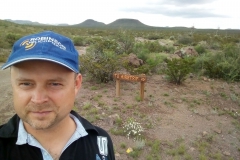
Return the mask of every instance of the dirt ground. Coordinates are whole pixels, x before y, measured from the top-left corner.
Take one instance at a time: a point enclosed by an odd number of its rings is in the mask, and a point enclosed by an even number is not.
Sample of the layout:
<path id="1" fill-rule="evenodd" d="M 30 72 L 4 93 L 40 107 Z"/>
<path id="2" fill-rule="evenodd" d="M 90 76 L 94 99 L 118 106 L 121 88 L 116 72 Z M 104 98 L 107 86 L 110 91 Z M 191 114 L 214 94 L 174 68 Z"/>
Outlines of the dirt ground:
<path id="1" fill-rule="evenodd" d="M 145 160 L 147 156 L 151 153 L 152 148 L 147 145 L 147 141 L 159 140 L 161 143 L 159 150 L 160 159 L 166 160 L 179 159 L 204 159 L 204 155 L 208 159 L 229 159 L 240 160 L 240 83 L 228 83 L 218 80 L 208 79 L 204 77 L 197 77 L 189 78 L 180 86 L 167 82 L 164 76 L 160 75 L 156 75 L 148 76 L 145 86 L 144 100 L 140 102 L 137 98 L 140 91 L 140 85 L 135 82 L 121 82 L 121 97 L 115 97 L 115 82 L 111 82 L 106 84 L 97 84 L 83 74 L 84 79 L 82 88 L 77 97 L 75 109 L 85 118 L 90 119 L 93 123 L 102 127 L 109 132 L 113 140 L 117 160 L 135 159 L 130 155 L 126 151 L 128 147 L 134 148 L 137 144 L 132 139 L 128 139 L 123 135 L 116 135 L 110 131 L 114 128 L 121 129 L 111 119 L 112 115 L 117 115 L 123 122 L 132 117 L 142 124 L 144 128 L 144 135 L 146 139 L 146 143 L 140 155 L 136 159 L 140 159 Z M 5 123 L 14 114 L 10 80 L 10 70 L 0 70 L 0 124 Z M 91 103 L 91 106 L 98 111 L 92 114 L 98 114 L 99 118 L 93 119 L 93 115 L 89 115 L 82 107 L 87 103 Z M 178 148 L 179 145 L 184 145 L 185 150 L 183 154 L 170 152 Z M 188 154 L 190 158 L 186 158 Z"/>

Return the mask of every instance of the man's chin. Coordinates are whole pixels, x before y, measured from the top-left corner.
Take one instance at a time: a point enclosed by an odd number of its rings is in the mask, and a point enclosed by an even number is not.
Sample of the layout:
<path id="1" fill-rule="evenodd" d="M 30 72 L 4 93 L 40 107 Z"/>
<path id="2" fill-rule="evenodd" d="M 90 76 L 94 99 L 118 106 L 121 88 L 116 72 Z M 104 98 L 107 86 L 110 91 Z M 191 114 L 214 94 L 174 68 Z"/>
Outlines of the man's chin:
<path id="1" fill-rule="evenodd" d="M 38 130 L 42 130 L 47 129 L 51 127 L 51 124 L 41 124 L 31 123 L 33 124 L 29 124 L 33 129 Z"/>
<path id="2" fill-rule="evenodd" d="M 43 130 L 51 128 L 54 124 L 54 120 L 51 121 L 47 120 L 49 121 L 44 120 L 38 121 L 40 120 L 32 120 L 30 121 L 26 121 L 26 122 L 32 129 L 39 130 Z"/>

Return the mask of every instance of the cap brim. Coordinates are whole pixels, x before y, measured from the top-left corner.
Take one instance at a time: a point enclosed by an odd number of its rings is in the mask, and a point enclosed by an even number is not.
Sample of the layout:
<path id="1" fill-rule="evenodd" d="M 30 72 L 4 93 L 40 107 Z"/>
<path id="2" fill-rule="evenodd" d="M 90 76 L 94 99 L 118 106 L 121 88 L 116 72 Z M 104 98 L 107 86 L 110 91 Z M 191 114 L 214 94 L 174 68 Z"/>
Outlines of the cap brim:
<path id="1" fill-rule="evenodd" d="M 1 68 L 3 70 L 11 66 L 24 61 L 35 60 L 41 60 L 53 62 L 59 64 L 68 68 L 74 72 L 77 73 L 79 73 L 79 70 L 77 70 L 70 66 L 72 65 L 68 64 L 68 62 L 61 62 L 55 58 L 55 59 L 48 58 L 42 57 L 32 57 L 30 58 L 24 58 L 16 60 L 10 61 L 4 64 Z"/>

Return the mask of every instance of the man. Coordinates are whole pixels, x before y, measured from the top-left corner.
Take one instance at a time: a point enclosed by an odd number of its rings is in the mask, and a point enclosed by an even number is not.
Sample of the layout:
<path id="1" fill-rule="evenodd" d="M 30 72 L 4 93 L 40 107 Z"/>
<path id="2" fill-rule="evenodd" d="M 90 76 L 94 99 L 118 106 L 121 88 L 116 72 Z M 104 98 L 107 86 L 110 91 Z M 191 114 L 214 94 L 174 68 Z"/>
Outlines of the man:
<path id="1" fill-rule="evenodd" d="M 0 160 L 83 160 L 115 160 L 113 146 L 110 136 L 102 129 L 93 125 L 72 110 L 75 98 L 81 86 L 82 81 L 82 77 L 79 71 L 78 53 L 70 39 L 62 35 L 49 31 L 45 31 L 40 33 L 26 36 L 15 42 L 11 53 L 7 61 L 2 67 L 2 69 L 10 68 L 14 107 L 16 114 L 8 122 L 0 127 Z"/>

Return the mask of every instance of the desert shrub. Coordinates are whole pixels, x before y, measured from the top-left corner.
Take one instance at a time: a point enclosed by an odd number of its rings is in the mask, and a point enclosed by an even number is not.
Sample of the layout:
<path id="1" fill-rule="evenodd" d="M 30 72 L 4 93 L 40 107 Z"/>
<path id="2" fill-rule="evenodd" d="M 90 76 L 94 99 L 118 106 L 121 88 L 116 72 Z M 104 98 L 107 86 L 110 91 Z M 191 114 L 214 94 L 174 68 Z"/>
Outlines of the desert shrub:
<path id="1" fill-rule="evenodd" d="M 90 51 L 95 53 L 99 53 L 101 54 L 105 51 L 111 51 L 116 53 L 117 51 L 118 44 L 117 43 L 114 39 L 102 38 L 95 38 L 94 37 L 93 42 L 90 46 Z"/>
<path id="2" fill-rule="evenodd" d="M 215 64 L 216 68 L 220 68 L 218 69 L 222 72 L 221 73 L 220 77 L 228 81 L 239 81 L 240 79 L 240 48 L 232 45 L 228 45 L 224 47 L 224 51 L 219 54 L 216 54 L 214 58 L 216 62 Z"/>
<path id="3" fill-rule="evenodd" d="M 153 53 L 166 52 L 170 53 L 168 52 L 173 52 L 174 48 L 171 46 L 165 46 L 161 45 L 158 41 L 155 41 L 151 42 L 150 41 L 146 42 L 136 43 L 134 46 L 133 51 L 135 54 L 139 54 L 144 52 L 144 54 Z"/>
<path id="4" fill-rule="evenodd" d="M 6 62 L 11 51 L 10 49 L 6 49 L 0 48 L 0 62 Z"/>
<path id="5" fill-rule="evenodd" d="M 129 65 L 128 61 L 123 61 L 121 64 L 129 73 L 133 75 L 144 74 L 148 74 L 150 71 L 150 66 L 148 64 L 144 64 L 138 67 L 137 67 L 130 65 Z"/>
<path id="6" fill-rule="evenodd" d="M 186 35 L 182 35 L 180 36 L 179 36 L 177 40 L 179 44 L 190 45 L 191 45 L 192 41 L 193 43 L 193 38 L 190 36 Z"/>
<path id="7" fill-rule="evenodd" d="M 156 34 L 150 34 L 145 37 L 147 39 L 151 40 L 155 40 L 162 39 L 164 37 L 162 35 L 158 34 L 154 33 Z"/>
<path id="8" fill-rule="evenodd" d="M 106 31 L 98 29 L 89 29 L 88 32 L 89 35 L 105 35 L 106 33 Z"/>
<path id="9" fill-rule="evenodd" d="M 138 55 L 145 54 L 149 54 L 150 53 L 148 49 L 146 48 L 144 44 L 146 43 L 140 42 L 136 43 L 135 42 L 133 49 L 133 53 Z"/>
<path id="10" fill-rule="evenodd" d="M 107 82 L 113 80 L 113 73 L 121 67 L 120 61 L 121 57 L 114 52 L 115 47 L 114 46 L 114 41 L 108 40 L 101 40 L 99 41 L 93 45 L 92 44 L 85 55 L 80 56 L 81 68 L 82 72 L 84 72 L 90 76 L 97 81 L 103 82 Z"/>
<path id="11" fill-rule="evenodd" d="M 203 75 L 205 72 L 205 68 L 204 66 L 205 62 L 209 60 L 209 57 L 211 57 L 211 53 L 207 52 L 200 55 L 201 56 L 196 57 L 195 62 L 192 67 L 192 71 L 197 74 L 199 75 Z"/>
<path id="12" fill-rule="evenodd" d="M 153 56 L 155 57 L 150 57 L 146 60 L 146 64 L 148 64 L 149 68 L 149 72 L 153 73 L 160 74 L 163 69 L 163 65 L 164 59 L 166 59 L 167 56 L 158 54 L 159 55 Z"/>
<path id="13" fill-rule="evenodd" d="M 186 79 L 187 75 L 191 72 L 191 68 L 194 63 L 194 58 L 190 57 L 189 58 L 179 59 L 175 58 L 171 59 L 165 59 L 165 61 L 167 65 L 166 70 L 165 68 L 164 73 L 168 76 L 168 80 L 175 83 L 179 85 L 180 84 Z"/>
<path id="14" fill-rule="evenodd" d="M 162 69 L 162 64 L 164 60 L 166 57 L 165 55 L 157 54 L 154 53 L 150 54 L 144 54 L 143 52 L 142 56 L 140 53 L 140 57 L 137 53 L 137 56 L 138 58 L 143 60 L 144 62 L 144 64 L 138 67 L 130 65 L 128 61 L 122 61 L 122 65 L 129 73 L 134 74 L 157 74 L 161 73 Z M 127 59 L 126 57 L 125 59 Z"/>
<path id="15" fill-rule="evenodd" d="M 212 57 L 206 61 L 205 60 L 203 66 L 205 70 L 205 75 L 209 76 L 211 78 L 222 78 L 221 69 L 220 65 L 219 67 L 217 63 L 218 62 L 213 61 L 215 60 L 211 58 L 214 58 Z"/>
<path id="16" fill-rule="evenodd" d="M 153 52 L 157 53 L 158 52 L 162 52 L 163 50 L 163 46 L 158 43 L 160 42 L 157 41 L 153 41 L 155 42 L 147 42 L 144 44 L 145 46 L 149 51 L 149 52 L 153 53 Z"/>
<path id="17" fill-rule="evenodd" d="M 209 39 L 210 35 L 208 34 L 199 34 L 195 33 L 194 35 L 193 33 L 193 39 L 195 43 L 200 43 L 205 41 Z"/>
<path id="18" fill-rule="evenodd" d="M 175 37 L 174 36 L 170 36 L 169 40 L 170 39 L 171 40 L 175 40 Z"/>
<path id="19" fill-rule="evenodd" d="M 214 35 L 212 38 L 213 41 L 216 42 L 220 43 L 220 45 L 223 41 L 223 36 L 219 35 Z"/>
<path id="20" fill-rule="evenodd" d="M 149 54 L 149 53 L 148 49 L 144 48 L 140 49 L 137 49 L 139 50 L 133 53 L 136 53 L 137 57 L 145 62 L 147 61 Z"/>
<path id="21" fill-rule="evenodd" d="M 3 49 L 10 48 L 11 47 L 9 43 L 4 39 L 6 38 L 0 37 L 0 48 L 5 48 Z"/>
<path id="22" fill-rule="evenodd" d="M 95 43 L 93 42 L 100 40 L 100 38 L 94 38 L 83 36 L 75 36 L 72 38 L 75 46 L 87 46 L 93 44 Z"/>
<path id="23" fill-rule="evenodd" d="M 211 41 L 209 45 L 210 48 L 216 50 L 221 49 L 221 44 L 218 42 L 213 42 Z"/>
<path id="24" fill-rule="evenodd" d="M 173 46 L 162 46 L 162 51 L 169 53 L 174 53 L 175 49 Z"/>
<path id="25" fill-rule="evenodd" d="M 125 54 L 123 53 L 130 54 L 132 52 L 135 41 L 133 34 L 129 31 L 124 30 L 120 30 L 115 36 L 114 39 L 116 39 L 117 44 L 117 48 L 116 53 L 119 54 Z"/>
<path id="26" fill-rule="evenodd" d="M 77 36 L 73 38 L 74 45 L 77 46 L 85 46 L 86 43 L 85 42 L 83 37 Z"/>
<path id="27" fill-rule="evenodd" d="M 215 61 L 214 57 L 216 57 L 214 53 L 205 53 L 196 58 L 195 63 L 193 66 L 193 72 L 197 73 L 198 74 L 209 76 L 211 78 L 221 78 L 221 72 L 220 67 L 216 64 L 219 63 Z M 215 53 L 218 54 L 220 53 Z"/>
<path id="28" fill-rule="evenodd" d="M 21 35 L 10 33 L 8 33 L 5 38 L 9 45 L 9 46 L 13 46 L 13 45 L 15 42 L 16 41 L 22 37 Z"/>
<path id="29" fill-rule="evenodd" d="M 197 54 L 202 54 L 206 52 L 206 50 L 204 46 L 199 44 L 193 48 L 195 48 L 195 50 L 199 53 Z"/>
<path id="30" fill-rule="evenodd" d="M 204 70 L 204 75 L 208 76 L 211 78 L 221 78 L 228 81 L 240 81 L 240 48 L 236 46 L 232 45 L 227 45 L 222 52 L 205 54 L 197 58 L 195 65 L 194 64 L 195 71 L 200 68 Z"/>

